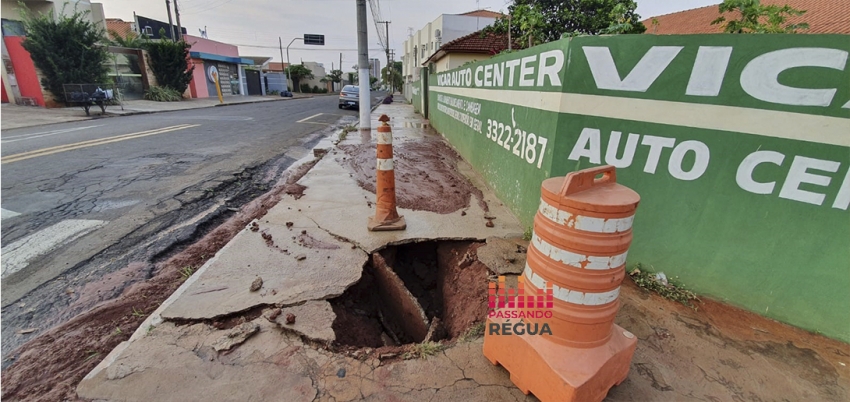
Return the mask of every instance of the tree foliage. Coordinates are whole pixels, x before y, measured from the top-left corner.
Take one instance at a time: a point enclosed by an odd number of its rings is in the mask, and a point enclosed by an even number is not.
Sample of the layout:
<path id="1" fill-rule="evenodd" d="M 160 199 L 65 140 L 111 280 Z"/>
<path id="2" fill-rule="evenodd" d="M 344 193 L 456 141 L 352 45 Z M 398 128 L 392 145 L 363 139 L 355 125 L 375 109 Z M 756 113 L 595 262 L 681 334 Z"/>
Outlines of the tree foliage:
<path id="1" fill-rule="evenodd" d="M 299 91 L 304 92 L 299 84 L 301 80 L 309 80 L 314 78 L 312 71 L 303 65 L 290 65 L 287 69 L 289 76 L 293 83 L 293 87 L 299 88 Z"/>
<path id="2" fill-rule="evenodd" d="M 336 83 L 341 82 L 343 73 L 342 70 L 336 69 L 337 70 L 332 70 L 328 73 L 326 77 L 328 81 Z"/>
<path id="3" fill-rule="evenodd" d="M 740 13 L 739 19 L 727 20 L 725 16 L 721 16 L 710 23 L 716 25 L 725 23 L 723 32 L 730 33 L 795 33 L 799 30 L 809 28 L 808 23 L 786 24 L 789 17 L 802 15 L 807 11 L 795 9 L 787 5 L 782 6 L 761 4 L 759 0 L 725 0 L 718 6 L 721 14 L 728 12 L 736 12 Z"/>
<path id="4" fill-rule="evenodd" d="M 112 45 L 122 47 L 128 48 L 143 49 L 148 40 L 146 36 L 140 36 L 134 32 L 128 32 L 127 35 L 122 37 L 119 33 L 113 30 L 110 30 L 109 33 L 110 38 L 108 42 Z"/>
<path id="5" fill-rule="evenodd" d="M 45 14 L 34 15 L 22 14 L 23 20 L 27 35 L 22 45 L 30 54 L 35 66 L 41 70 L 44 76 L 41 81 L 41 85 L 49 90 L 59 102 L 64 101 L 64 84 L 96 83 L 94 84 L 107 83 L 109 52 L 99 44 L 105 41 L 104 31 L 87 19 L 88 11 L 75 11 L 69 15 L 62 13 L 56 20 Z"/>
<path id="6" fill-rule="evenodd" d="M 509 26 L 513 37 L 521 39 L 522 43 L 534 45 L 557 40 L 564 36 L 584 34 L 590 35 L 603 34 L 632 34 L 643 33 L 646 29 L 635 10 L 638 4 L 633 0 L 515 0 L 508 9 L 509 15 L 501 18 L 491 27 L 485 30 L 500 33 L 507 32 Z"/>
<path id="7" fill-rule="evenodd" d="M 164 40 L 158 41 L 145 41 L 144 48 L 148 53 L 149 65 L 158 82 L 159 86 L 173 89 L 182 94 L 186 91 L 193 76 L 194 65 L 190 65 L 190 59 L 189 54 L 191 45 L 183 40 L 175 42 Z"/>
<path id="8" fill-rule="evenodd" d="M 395 88 L 399 89 L 403 87 L 403 76 L 402 78 L 403 63 L 399 61 L 394 61 L 390 69 L 389 76 L 389 83 Z M 387 77 L 387 67 L 384 67 L 381 72 L 381 77 Z"/>

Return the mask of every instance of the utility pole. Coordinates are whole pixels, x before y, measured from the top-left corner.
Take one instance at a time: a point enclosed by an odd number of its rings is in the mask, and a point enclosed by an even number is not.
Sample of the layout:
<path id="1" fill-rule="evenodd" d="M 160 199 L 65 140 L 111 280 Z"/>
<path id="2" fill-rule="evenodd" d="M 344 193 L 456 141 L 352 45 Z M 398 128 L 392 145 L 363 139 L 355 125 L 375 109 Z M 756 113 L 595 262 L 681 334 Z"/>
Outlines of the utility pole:
<path id="1" fill-rule="evenodd" d="M 387 60 L 387 64 L 385 76 L 385 83 L 389 88 L 390 67 L 389 69 L 390 61 L 390 55 L 389 48 L 390 44 L 389 35 L 389 25 L 392 21 L 378 21 L 377 23 L 381 24 L 385 24 L 386 32 L 386 42 L 385 51 Z"/>
<path id="2" fill-rule="evenodd" d="M 172 19 L 172 15 L 170 3 L 170 0 L 165 0 L 165 2 L 167 7 L 168 19 L 171 36 L 172 41 L 176 40 L 175 39 L 175 34 L 174 27 Z"/>
<path id="3" fill-rule="evenodd" d="M 182 39 L 182 26 L 180 20 L 180 15 L 178 5 L 178 0 L 174 0 L 174 8 L 177 26 L 177 38 L 178 36 L 181 41 Z"/>
<path id="4" fill-rule="evenodd" d="M 289 81 L 291 77 L 290 78 L 291 67 L 289 57 L 289 48 L 294 41 L 299 40 L 303 40 L 303 38 L 293 38 L 286 48 L 286 71 L 287 87 L 288 85 L 288 81 Z M 293 83 L 293 90 L 295 89 L 294 86 L 294 80 Z"/>
<path id="5" fill-rule="evenodd" d="M 281 60 L 281 72 L 283 72 L 284 68 L 283 66 L 284 62 L 283 53 L 282 40 L 280 36 L 279 39 L 279 45 Z M 287 75 L 287 80 L 285 83 L 286 88 L 289 89 L 288 86 L 288 77 Z"/>
<path id="6" fill-rule="evenodd" d="M 369 63 L 368 44 L 367 25 L 366 0 L 356 0 L 357 33 L 358 43 L 359 109 L 360 121 L 359 125 L 361 136 L 371 135 L 370 115 L 371 109 L 371 99 L 369 73 Z"/>

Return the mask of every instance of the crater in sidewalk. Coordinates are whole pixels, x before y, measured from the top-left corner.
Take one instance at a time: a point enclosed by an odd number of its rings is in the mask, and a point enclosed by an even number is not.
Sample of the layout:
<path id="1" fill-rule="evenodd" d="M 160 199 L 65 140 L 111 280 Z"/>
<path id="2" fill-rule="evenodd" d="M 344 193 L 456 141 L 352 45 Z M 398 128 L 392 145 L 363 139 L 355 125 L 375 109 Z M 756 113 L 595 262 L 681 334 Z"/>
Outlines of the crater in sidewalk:
<path id="1" fill-rule="evenodd" d="M 487 294 L 488 268 L 477 259 L 476 250 L 485 243 L 466 241 L 427 241 L 384 248 L 373 254 L 365 266 L 361 279 L 339 297 L 329 300 L 337 317 L 332 324 L 336 337 L 335 347 L 340 351 L 356 351 L 362 348 L 381 348 L 382 353 L 400 352 L 409 344 L 431 341 L 435 342 L 451 340 L 463 335 L 472 327 L 484 321 L 487 311 Z"/>

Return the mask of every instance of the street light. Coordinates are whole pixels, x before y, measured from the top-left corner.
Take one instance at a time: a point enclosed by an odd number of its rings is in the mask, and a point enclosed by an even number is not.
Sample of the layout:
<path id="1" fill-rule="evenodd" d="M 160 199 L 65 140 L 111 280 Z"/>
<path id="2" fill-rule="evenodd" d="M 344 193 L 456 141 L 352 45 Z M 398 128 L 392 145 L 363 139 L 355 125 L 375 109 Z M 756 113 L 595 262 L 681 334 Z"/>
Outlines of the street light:
<path id="1" fill-rule="evenodd" d="M 290 71 L 291 67 L 289 55 L 289 48 L 294 41 L 299 40 L 303 40 L 305 45 L 315 45 L 324 46 L 325 42 L 324 35 L 316 34 L 304 34 L 304 37 L 293 38 L 286 48 L 286 59 L 287 67 L 286 72 L 287 86 L 290 79 Z"/>

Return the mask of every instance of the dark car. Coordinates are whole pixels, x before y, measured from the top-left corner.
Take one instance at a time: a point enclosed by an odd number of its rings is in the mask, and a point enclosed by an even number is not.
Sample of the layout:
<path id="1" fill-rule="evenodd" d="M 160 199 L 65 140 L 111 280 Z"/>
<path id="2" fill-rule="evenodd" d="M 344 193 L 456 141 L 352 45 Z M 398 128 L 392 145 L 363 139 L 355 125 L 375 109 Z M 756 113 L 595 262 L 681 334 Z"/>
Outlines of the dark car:
<path id="1" fill-rule="evenodd" d="M 339 109 L 354 107 L 355 108 L 359 107 L 359 86 L 349 85 L 345 85 L 342 89 L 340 93 L 339 102 Z"/>

